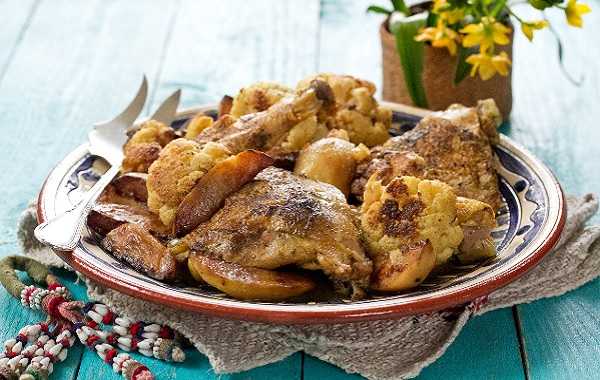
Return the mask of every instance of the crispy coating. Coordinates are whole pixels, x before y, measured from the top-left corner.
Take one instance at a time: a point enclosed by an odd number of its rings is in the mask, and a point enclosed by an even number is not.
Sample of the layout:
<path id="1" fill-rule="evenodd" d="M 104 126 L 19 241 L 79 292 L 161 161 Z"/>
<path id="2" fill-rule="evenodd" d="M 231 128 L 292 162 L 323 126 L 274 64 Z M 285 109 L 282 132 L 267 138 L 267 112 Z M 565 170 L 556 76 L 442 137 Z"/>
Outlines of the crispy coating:
<path id="1" fill-rule="evenodd" d="M 336 109 L 334 113 L 320 113 L 320 122 L 326 123 L 329 129 L 343 129 L 347 131 L 351 142 L 357 144 L 362 143 L 370 147 L 384 143 L 390 137 L 388 132 L 391 125 L 392 110 L 381 107 L 374 98 L 375 88 L 374 83 L 347 75 L 319 74 L 307 78 L 299 82 L 297 89 L 301 90 L 307 87 L 312 80 L 319 79 L 326 81 L 332 89 L 335 97 Z"/>
<path id="2" fill-rule="evenodd" d="M 298 177 L 287 171 L 270 167 L 262 171 L 256 178 L 226 200 L 223 207 L 208 221 L 202 224 L 184 239 L 193 250 L 231 262 L 266 269 L 274 269 L 288 265 L 296 265 L 311 270 L 321 270 L 335 281 L 351 284 L 356 292 L 368 285 L 372 264 L 361 246 L 355 212 L 346 202 L 342 192 L 330 185 Z"/>
<path id="3" fill-rule="evenodd" d="M 423 180 L 411 176 L 396 177 L 385 187 L 375 174 L 367 184 L 361 209 L 361 223 L 365 245 L 375 264 L 375 272 L 383 268 L 385 273 L 389 274 L 389 268 L 401 263 L 406 253 L 415 250 L 426 251 L 425 247 L 430 243 L 435 259 L 435 265 L 441 265 L 447 262 L 462 241 L 463 234 L 456 218 L 456 196 L 451 187 L 439 181 Z M 419 275 L 419 281 L 414 280 L 412 285 L 416 285 L 425 278 Z M 423 260 L 426 264 L 431 261 Z"/>
<path id="4" fill-rule="evenodd" d="M 273 82 L 259 82 L 247 87 L 240 89 L 239 93 L 234 98 L 230 113 L 234 117 L 238 118 L 244 115 L 264 111 L 286 96 L 294 93 L 289 87 Z"/>
<path id="5" fill-rule="evenodd" d="M 198 179 L 217 163 L 230 156 L 230 152 L 222 144 L 210 142 L 202 145 L 194 141 L 185 139 L 177 139 L 168 144 L 161 152 L 159 157 L 150 167 L 147 180 L 148 194 L 148 205 L 151 211 L 158 213 L 161 220 L 165 225 L 170 226 L 175 216 L 177 208 L 183 199 L 191 190 Z"/>
<path id="6" fill-rule="evenodd" d="M 489 204 L 495 210 L 499 209 L 501 202 L 493 154 L 488 133 L 495 138 L 492 131 L 485 132 L 482 126 L 482 117 L 489 121 L 494 119 L 493 112 L 487 116 L 479 116 L 478 108 L 467 108 L 460 106 L 453 106 L 447 111 L 435 113 L 422 119 L 416 127 L 400 136 L 392 137 L 383 145 L 372 149 L 371 162 L 356 169 L 359 178 L 353 188 L 353 192 L 360 197 L 362 185 L 376 170 L 387 170 L 387 176 L 414 174 L 395 170 L 392 160 L 404 154 L 396 152 L 411 152 L 423 158 L 422 173 L 414 173 L 422 178 L 439 180 L 453 187 L 457 195 L 479 200 Z M 491 107 L 487 104 L 486 109 Z"/>
<path id="7" fill-rule="evenodd" d="M 122 166 L 123 173 L 132 172 L 137 172 L 146 173 L 149 167 L 158 157 L 159 153 L 162 148 L 176 137 L 174 130 L 162 123 L 154 120 L 150 120 L 143 123 L 138 131 L 136 131 L 123 148 L 125 155 Z"/>

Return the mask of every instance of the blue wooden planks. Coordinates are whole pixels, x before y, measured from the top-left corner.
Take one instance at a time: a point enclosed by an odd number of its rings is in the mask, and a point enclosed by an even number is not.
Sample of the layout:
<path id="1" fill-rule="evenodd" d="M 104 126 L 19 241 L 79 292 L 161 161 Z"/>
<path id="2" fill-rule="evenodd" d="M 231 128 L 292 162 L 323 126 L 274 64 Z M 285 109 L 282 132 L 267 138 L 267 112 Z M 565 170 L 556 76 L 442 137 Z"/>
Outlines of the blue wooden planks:
<path id="1" fill-rule="evenodd" d="M 318 3 L 264 2 L 240 9 L 241 2 L 94 1 L 83 3 L 63 1 L 8 1 L 0 2 L 0 74 L 0 131 L 0 149 L 7 158 L 0 161 L 0 182 L 11 185 L 0 187 L 0 256 L 16 249 L 14 233 L 17 215 L 36 192 L 48 169 L 73 147 L 82 141 L 90 123 L 108 117 L 126 103 L 143 70 L 161 84 L 153 99 L 158 102 L 176 87 L 184 87 L 184 105 L 217 100 L 225 92 L 232 94 L 238 87 L 259 79 L 274 79 L 291 83 L 318 68 L 356 74 L 378 82 L 380 54 L 376 29 L 380 20 L 362 12 L 369 2 L 323 1 L 319 9 Z M 592 143 L 600 136 L 596 126 L 600 111 L 597 106 L 600 77 L 597 70 L 600 54 L 598 12 L 587 15 L 584 31 L 557 28 L 565 41 L 566 64 L 575 75 L 584 73 L 585 81 L 577 88 L 562 75 L 554 57 L 556 47 L 549 33 L 538 33 L 534 45 L 517 35 L 514 78 L 515 104 L 510 135 L 549 162 L 569 192 L 600 191 L 600 181 L 592 173 L 598 170 L 600 155 Z M 519 307 L 530 378 L 595 378 L 600 371 L 597 360 L 600 335 L 598 288 L 599 281 L 559 298 Z M 443 357 L 422 373 L 421 378 L 523 378 L 516 333 L 510 310 L 502 310 L 472 320 Z M 161 378 L 215 378 L 205 357 L 191 351 L 191 360 L 180 366 L 144 359 Z M 12 336 L 22 324 L 34 322 L 38 317 L 24 310 L 0 289 L 0 338 Z M 301 355 L 297 354 L 282 362 L 227 378 L 301 378 Z M 340 370 L 307 356 L 304 361 L 305 378 L 352 378 Z M 79 378 L 113 378 L 94 353 L 84 351 Z M 58 365 L 54 378 L 73 378 L 80 354 L 73 351 L 64 365 Z M 564 22 L 563 14 L 552 14 L 551 21 Z M 599 1 L 593 1 L 592 8 L 598 8 Z M 82 286 L 73 287 L 81 295 Z"/>

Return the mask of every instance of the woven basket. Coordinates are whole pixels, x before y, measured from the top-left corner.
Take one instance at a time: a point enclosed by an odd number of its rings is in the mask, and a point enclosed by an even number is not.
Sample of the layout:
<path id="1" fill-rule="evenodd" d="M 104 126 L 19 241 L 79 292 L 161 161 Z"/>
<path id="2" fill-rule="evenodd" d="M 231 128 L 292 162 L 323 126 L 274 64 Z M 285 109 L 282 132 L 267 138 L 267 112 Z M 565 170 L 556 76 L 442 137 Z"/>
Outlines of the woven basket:
<path id="1" fill-rule="evenodd" d="M 479 99 L 494 98 L 504 118 L 507 119 L 512 107 L 511 73 L 507 76 L 496 75 L 487 81 L 481 80 L 478 76 L 474 77 L 468 76 L 456 86 L 453 82 L 458 58 L 450 55 L 446 49 L 434 48 L 426 43 L 424 49 L 423 76 L 423 84 L 428 103 L 428 107 L 433 110 L 442 110 L 454 103 L 458 103 L 468 106 L 474 106 Z M 380 34 L 382 46 L 383 64 L 383 100 L 406 104 L 414 104 L 406 88 L 403 71 L 401 67 L 399 56 L 396 51 L 396 44 L 395 37 L 387 30 L 387 21 L 380 26 Z M 499 46 L 499 51 L 505 51 L 512 59 L 512 35 L 510 45 Z"/>

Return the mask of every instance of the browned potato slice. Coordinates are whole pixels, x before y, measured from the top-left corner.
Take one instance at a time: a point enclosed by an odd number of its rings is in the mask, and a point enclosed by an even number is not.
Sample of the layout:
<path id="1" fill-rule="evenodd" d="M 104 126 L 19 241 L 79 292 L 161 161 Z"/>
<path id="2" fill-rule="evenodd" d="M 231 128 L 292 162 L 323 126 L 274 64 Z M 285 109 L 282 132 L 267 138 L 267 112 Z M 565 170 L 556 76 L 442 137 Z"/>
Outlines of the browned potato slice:
<path id="1" fill-rule="evenodd" d="M 436 257 L 431 244 L 426 241 L 421 241 L 409 246 L 403 250 L 395 250 L 389 253 L 389 257 L 376 266 L 376 270 L 373 274 L 370 286 L 373 290 L 382 291 L 397 291 L 414 288 L 422 282 L 434 268 Z"/>
<path id="2" fill-rule="evenodd" d="M 116 190 L 122 195 L 134 198 L 136 200 L 142 202 L 147 202 L 148 194 L 146 185 L 147 175 L 146 173 L 141 173 L 132 172 L 121 175 L 112 181 L 112 183 Z"/>
<path id="3" fill-rule="evenodd" d="M 456 255 L 459 261 L 464 264 L 468 264 L 484 260 L 495 256 L 496 252 L 495 245 L 491 233 L 492 229 L 496 226 L 495 215 L 492 207 L 488 204 L 477 200 L 461 197 L 457 197 L 456 205 L 458 222 L 463 230 L 464 238 Z"/>
<path id="4" fill-rule="evenodd" d="M 316 286 L 314 282 L 308 278 L 297 274 L 281 272 L 244 266 L 210 258 L 194 252 L 188 259 L 188 266 L 191 273 L 194 278 L 205 282 L 236 299 L 274 301 L 288 299 L 299 295 L 311 290 Z"/>
<path id="5" fill-rule="evenodd" d="M 219 118 L 224 115 L 232 113 L 231 112 L 231 111 L 233 104 L 233 99 L 232 97 L 228 95 L 224 95 L 219 104 L 218 112 L 218 116 Z"/>
<path id="6" fill-rule="evenodd" d="M 316 141 L 305 148 L 300 153 L 295 163 L 294 173 L 317 181 L 328 183 L 337 187 L 347 197 L 350 190 L 350 184 L 354 175 L 356 164 L 354 156 L 355 145 L 345 140 L 339 138 L 331 137 Z"/>
<path id="7" fill-rule="evenodd" d="M 139 225 L 146 230 L 159 237 L 167 237 L 169 233 L 169 229 L 161 223 L 157 216 L 149 211 L 146 207 L 141 206 L 137 207 L 133 205 L 110 203 L 97 203 L 89 213 L 87 221 L 89 227 L 97 233 L 104 236 L 114 229 L 125 223 L 130 223 Z"/>
<path id="8" fill-rule="evenodd" d="M 103 240 L 104 247 L 112 253 L 117 258 L 126 262 L 136 269 L 156 279 L 163 280 L 173 279 L 176 274 L 176 264 L 175 260 L 169 253 L 168 249 L 164 246 L 154 237 L 142 227 L 136 224 L 128 223 L 111 230 Z"/>
<path id="9" fill-rule="evenodd" d="M 224 160 L 216 164 L 203 176 L 197 182 L 191 192 L 187 194 L 178 208 L 174 222 L 174 231 L 176 236 L 182 236 L 190 232 L 201 223 L 208 220 L 222 205 L 227 197 L 238 190 L 245 184 L 252 180 L 259 172 L 273 163 L 273 159 L 264 153 L 252 150 L 247 150 Z"/>

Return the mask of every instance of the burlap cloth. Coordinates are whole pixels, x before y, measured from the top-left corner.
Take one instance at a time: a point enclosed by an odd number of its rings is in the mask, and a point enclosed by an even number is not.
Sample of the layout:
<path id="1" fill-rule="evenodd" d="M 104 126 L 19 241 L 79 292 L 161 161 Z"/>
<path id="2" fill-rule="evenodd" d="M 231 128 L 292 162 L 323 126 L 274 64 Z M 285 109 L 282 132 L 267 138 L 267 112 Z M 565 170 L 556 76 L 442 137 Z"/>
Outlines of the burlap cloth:
<path id="1" fill-rule="evenodd" d="M 188 338 L 199 351 L 207 356 L 216 373 L 228 373 L 242 371 L 278 361 L 300 350 L 338 366 L 350 373 L 358 373 L 370 379 L 398 379 L 415 377 L 425 367 L 441 356 L 459 333 L 470 317 L 496 309 L 548 297 L 557 296 L 574 289 L 595 278 L 600 274 L 600 245 L 594 243 L 600 238 L 600 226 L 584 226 L 585 222 L 598 210 L 598 199 L 592 194 L 578 198 L 569 196 L 567 222 L 562 236 L 556 248 L 535 268 L 514 282 L 469 305 L 444 311 L 392 320 L 385 320 L 334 325 L 314 325 L 294 326 L 254 323 L 222 319 L 191 312 L 182 311 L 145 302 L 99 286 L 86 279 L 89 298 L 111 305 L 119 313 L 136 319 L 167 324 Z M 64 263 L 48 249 L 42 246 L 34 239 L 32 231 L 36 224 L 34 208 L 29 208 L 23 213 L 18 234 L 24 253 L 47 264 L 65 267 Z"/>

